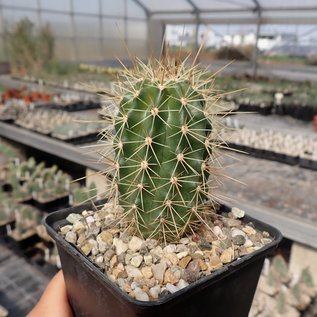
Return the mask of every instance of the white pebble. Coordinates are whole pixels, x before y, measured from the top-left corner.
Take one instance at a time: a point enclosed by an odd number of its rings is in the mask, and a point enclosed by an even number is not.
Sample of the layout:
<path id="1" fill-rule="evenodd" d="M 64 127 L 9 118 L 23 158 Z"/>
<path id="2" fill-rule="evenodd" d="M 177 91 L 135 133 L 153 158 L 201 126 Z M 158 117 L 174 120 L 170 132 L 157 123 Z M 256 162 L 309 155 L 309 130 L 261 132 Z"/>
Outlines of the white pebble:
<path id="1" fill-rule="evenodd" d="M 153 260 L 152 255 L 144 255 L 144 263 L 148 266 L 150 266 L 153 262 Z"/>
<path id="2" fill-rule="evenodd" d="M 143 240 L 138 237 L 134 236 L 133 236 L 130 241 L 128 245 L 129 249 L 134 253 L 137 251 L 139 251 L 141 249 L 144 242 Z"/>
<path id="3" fill-rule="evenodd" d="M 66 219 L 69 222 L 73 224 L 78 221 L 80 221 L 83 217 L 83 216 L 79 214 L 72 213 L 68 215 Z"/>
<path id="4" fill-rule="evenodd" d="M 189 285 L 184 279 L 180 279 L 178 283 L 177 284 L 178 289 L 180 289 L 184 288 Z"/>
<path id="5" fill-rule="evenodd" d="M 149 297 L 147 293 L 144 292 L 141 288 L 137 287 L 134 291 L 135 296 L 136 300 L 143 301 L 149 301 Z"/>
<path id="6" fill-rule="evenodd" d="M 188 255 L 188 251 L 185 251 L 178 253 L 177 256 L 178 259 L 181 259 L 187 256 Z"/>
<path id="7" fill-rule="evenodd" d="M 116 254 L 119 255 L 122 253 L 127 251 L 128 249 L 128 244 L 123 242 L 121 239 L 115 238 L 113 240 L 113 244 L 116 248 Z"/>
<path id="8" fill-rule="evenodd" d="M 161 289 L 160 285 L 157 285 L 155 286 L 151 288 L 150 287 L 149 293 L 152 298 L 157 299 L 159 296 Z"/>
<path id="9" fill-rule="evenodd" d="M 134 266 L 135 267 L 139 267 L 141 264 L 143 260 L 143 256 L 141 255 L 137 255 L 133 257 L 132 257 L 130 261 L 130 264 Z"/>
<path id="10" fill-rule="evenodd" d="M 69 242 L 69 243 L 76 244 L 77 238 L 77 237 L 76 233 L 75 233 L 71 231 L 70 231 L 66 233 L 65 240 Z"/>
<path id="11" fill-rule="evenodd" d="M 167 290 L 171 293 L 174 293 L 178 291 L 179 289 L 178 287 L 170 283 L 167 283 L 165 286 Z"/>
<path id="12" fill-rule="evenodd" d="M 233 215 L 236 219 L 240 219 L 244 217 L 245 216 L 245 212 L 242 210 L 236 207 L 233 207 L 231 210 L 231 211 Z"/>

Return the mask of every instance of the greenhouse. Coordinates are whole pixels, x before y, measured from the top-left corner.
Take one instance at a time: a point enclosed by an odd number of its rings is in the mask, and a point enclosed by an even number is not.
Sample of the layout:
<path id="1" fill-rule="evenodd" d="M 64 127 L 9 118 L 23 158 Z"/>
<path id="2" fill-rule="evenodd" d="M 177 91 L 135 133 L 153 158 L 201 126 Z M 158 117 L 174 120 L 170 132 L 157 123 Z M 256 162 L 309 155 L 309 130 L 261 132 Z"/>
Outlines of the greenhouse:
<path id="1" fill-rule="evenodd" d="M 0 0 L 0 317 L 84 316 L 95 317 L 177 316 L 190 317 L 317 317 L 317 4 L 311 0 L 296 1 L 268 0 L 89 0 Z"/>

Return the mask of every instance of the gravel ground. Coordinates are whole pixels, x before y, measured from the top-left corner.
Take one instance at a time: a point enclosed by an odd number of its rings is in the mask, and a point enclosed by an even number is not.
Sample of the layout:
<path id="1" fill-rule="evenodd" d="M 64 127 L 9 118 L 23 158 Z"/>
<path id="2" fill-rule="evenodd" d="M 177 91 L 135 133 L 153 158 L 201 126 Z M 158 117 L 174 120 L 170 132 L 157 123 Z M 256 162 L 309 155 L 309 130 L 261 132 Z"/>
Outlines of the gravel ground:
<path id="1" fill-rule="evenodd" d="M 252 202 L 252 203 L 272 208 L 277 210 L 281 213 L 289 214 L 317 223 L 317 204 L 316 200 L 317 194 L 317 171 L 310 170 L 301 168 L 297 166 L 291 166 L 276 162 L 251 157 L 246 155 L 236 153 L 232 153 L 224 158 L 225 174 L 244 183 L 244 185 L 230 180 L 224 180 L 224 186 L 221 190 L 226 196 Z"/>

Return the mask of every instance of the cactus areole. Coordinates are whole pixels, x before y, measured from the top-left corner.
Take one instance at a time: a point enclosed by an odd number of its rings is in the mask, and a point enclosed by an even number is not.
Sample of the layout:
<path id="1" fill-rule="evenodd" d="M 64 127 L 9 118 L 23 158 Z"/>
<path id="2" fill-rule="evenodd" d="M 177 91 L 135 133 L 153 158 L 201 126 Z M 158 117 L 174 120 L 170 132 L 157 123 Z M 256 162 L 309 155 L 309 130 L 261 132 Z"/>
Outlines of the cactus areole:
<path id="1" fill-rule="evenodd" d="M 209 177 L 212 172 L 211 166 L 215 160 L 214 153 L 215 144 L 213 142 L 216 124 L 215 116 L 217 104 L 217 97 L 211 89 L 213 77 L 206 78 L 207 73 L 201 70 L 197 66 L 189 68 L 184 63 L 163 65 L 160 61 L 155 60 L 146 65 L 138 60 L 133 70 L 126 70 L 122 80 L 118 84 L 114 98 L 117 111 L 112 119 L 115 132 L 110 143 L 113 147 L 115 160 L 111 162 L 115 171 L 113 181 L 113 188 L 117 201 L 124 210 L 124 214 L 130 223 L 145 238 L 149 237 L 170 242 L 180 238 L 188 231 L 204 220 L 204 202 L 208 199 L 212 199 L 209 186 Z M 105 108 L 105 114 L 109 114 L 109 109 Z"/>

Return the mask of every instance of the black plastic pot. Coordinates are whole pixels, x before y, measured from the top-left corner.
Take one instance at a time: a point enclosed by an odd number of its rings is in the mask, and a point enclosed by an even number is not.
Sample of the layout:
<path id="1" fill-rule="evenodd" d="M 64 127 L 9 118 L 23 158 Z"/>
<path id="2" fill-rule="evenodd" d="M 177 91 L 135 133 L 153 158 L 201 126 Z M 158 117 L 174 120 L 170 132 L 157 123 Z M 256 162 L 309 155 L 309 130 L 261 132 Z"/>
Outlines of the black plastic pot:
<path id="1" fill-rule="evenodd" d="M 300 158 L 299 161 L 299 166 L 305 168 L 315 170 L 317 170 L 317 161 L 303 158 Z"/>
<path id="2" fill-rule="evenodd" d="M 17 252 L 24 252 L 28 249 L 32 247 L 38 242 L 41 240 L 37 234 L 33 234 L 23 239 L 19 240 L 14 239 L 12 236 L 9 236 L 9 242 L 13 249 Z"/>
<path id="3" fill-rule="evenodd" d="M 0 225 L 0 236 L 7 236 L 9 232 L 15 228 L 15 220 L 11 220 L 13 221 L 10 221 L 4 224 Z"/>
<path id="4" fill-rule="evenodd" d="M 257 229 L 268 231 L 274 240 L 263 248 L 231 263 L 175 293 L 167 296 L 155 302 L 143 302 L 132 299 L 116 285 L 73 246 L 61 237 L 58 233 L 59 227 L 67 223 L 64 219 L 71 213 L 79 213 L 88 208 L 92 208 L 91 203 L 81 206 L 62 210 L 48 215 L 44 221 L 48 232 L 56 242 L 60 256 L 65 279 L 68 296 L 75 316 L 102 317 L 106 316 L 117 317 L 173 317 L 177 316 L 188 317 L 247 317 L 250 309 L 265 257 L 276 248 L 282 237 L 280 232 L 272 227 L 250 217 L 245 217 L 245 222 L 252 222 Z"/>

